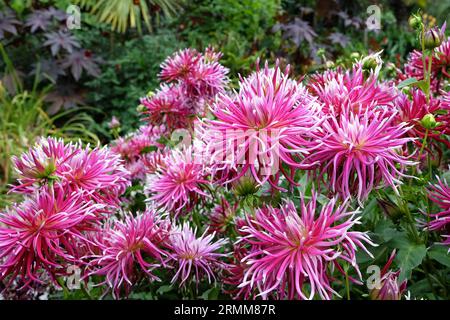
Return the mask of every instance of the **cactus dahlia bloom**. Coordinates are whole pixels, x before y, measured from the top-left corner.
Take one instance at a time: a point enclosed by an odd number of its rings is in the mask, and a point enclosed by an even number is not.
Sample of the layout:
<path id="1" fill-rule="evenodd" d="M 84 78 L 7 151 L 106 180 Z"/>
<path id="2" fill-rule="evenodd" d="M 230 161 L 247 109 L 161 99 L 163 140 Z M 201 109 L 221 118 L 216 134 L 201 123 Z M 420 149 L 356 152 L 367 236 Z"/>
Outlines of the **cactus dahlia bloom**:
<path id="1" fill-rule="evenodd" d="M 229 70 L 218 63 L 222 55 L 220 52 L 215 52 L 209 47 L 204 54 L 198 52 L 192 49 L 185 49 L 178 52 L 164 61 L 161 66 L 162 70 L 160 76 L 164 80 L 168 82 L 177 82 L 188 98 L 192 99 L 196 99 L 200 98 L 207 99 L 213 98 L 216 93 L 223 92 L 228 81 L 227 74 Z"/>
<path id="2" fill-rule="evenodd" d="M 381 276 L 380 283 L 380 287 L 374 289 L 370 292 L 370 296 L 372 300 L 401 300 L 402 295 L 406 289 L 407 280 L 402 281 L 404 282 L 399 283 L 398 278 L 401 270 L 394 272 L 389 269 L 395 257 L 396 253 L 394 249 L 388 261 L 381 271 L 380 276 Z"/>
<path id="3" fill-rule="evenodd" d="M 10 283 L 18 277 L 28 286 L 33 282 L 42 282 L 41 278 L 49 276 L 56 283 L 56 277 L 66 274 L 68 264 L 76 264 L 80 263 L 79 244 L 85 240 L 81 232 L 86 229 L 85 221 L 90 219 L 101 206 L 84 201 L 82 194 L 64 192 L 55 185 L 55 189 L 51 191 L 43 189 L 36 191 L 32 197 L 26 199 L 23 203 L 12 208 L 6 212 L 0 214 L 0 281 L 8 277 Z"/>
<path id="4" fill-rule="evenodd" d="M 162 84 L 160 89 L 153 95 L 141 98 L 141 103 L 146 109 L 142 112 L 147 117 L 143 119 L 148 121 L 151 125 L 165 125 L 169 131 L 180 128 L 187 128 L 189 125 L 189 121 L 194 115 L 194 110 L 188 103 L 187 99 L 183 94 L 181 86 Z"/>
<path id="5" fill-rule="evenodd" d="M 11 189 L 16 192 L 32 193 L 37 188 L 41 185 L 60 176 L 69 169 L 67 163 L 72 157 L 80 151 L 79 147 L 71 143 L 65 144 L 63 140 L 50 137 L 45 138 L 41 137 L 34 146 L 30 148 L 28 152 L 24 152 L 20 157 L 13 156 L 12 159 L 15 169 L 19 176 L 18 180 L 19 184 Z"/>
<path id="6" fill-rule="evenodd" d="M 266 62 L 265 68 L 256 72 L 246 79 L 241 80 L 239 93 L 232 96 L 223 94 L 218 96 L 218 100 L 212 109 L 213 114 L 218 120 L 206 120 L 199 135 L 205 144 L 211 162 L 224 163 L 231 169 L 239 169 L 240 174 L 232 179 L 238 179 L 249 171 L 260 184 L 269 181 L 275 187 L 277 178 L 280 170 L 291 183 L 295 183 L 292 178 L 296 169 L 307 169 L 311 166 L 299 164 L 302 156 L 309 153 L 311 144 L 308 139 L 311 131 L 315 130 L 320 123 L 317 116 L 318 106 L 302 85 L 288 78 L 288 67 L 284 73 L 279 67 L 269 68 Z M 286 171 L 283 164 L 292 169 L 289 175 Z"/>
<path id="7" fill-rule="evenodd" d="M 434 91 L 439 91 L 442 86 L 442 81 L 450 78 L 450 37 L 438 47 L 434 49 L 434 55 L 432 56 L 431 69 L 431 85 Z M 421 81 L 424 76 L 424 69 L 422 55 L 422 51 L 414 50 L 408 58 L 407 64 L 405 66 L 404 74 L 399 76 L 401 79 L 405 79 L 414 77 Z M 429 57 L 425 57 L 426 65 L 427 67 L 429 63 Z"/>
<path id="8" fill-rule="evenodd" d="M 254 290 L 249 286 L 239 287 L 244 277 L 246 271 L 249 267 L 243 259 L 249 254 L 248 249 L 241 243 L 237 243 L 234 245 L 233 256 L 230 258 L 222 278 L 223 283 L 229 287 L 224 292 L 231 295 L 233 299 L 248 300 L 254 295 Z"/>
<path id="9" fill-rule="evenodd" d="M 450 187 L 447 182 L 442 181 L 438 177 L 438 183 L 431 186 L 429 193 L 429 198 L 440 207 L 442 211 L 438 213 L 430 215 L 434 220 L 428 224 L 427 229 L 432 230 L 447 230 L 450 225 Z M 450 246 L 450 235 L 445 235 L 443 237 L 447 239 L 443 243 Z"/>
<path id="10" fill-rule="evenodd" d="M 207 235 L 208 229 L 199 237 L 196 237 L 196 229 L 192 230 L 187 222 L 180 227 L 178 227 L 173 230 L 170 236 L 169 242 L 171 265 L 175 265 L 178 269 L 171 282 L 173 283 L 180 279 L 180 285 L 185 284 L 189 277 L 195 276 L 195 280 L 198 284 L 205 275 L 208 279 L 209 284 L 215 277 L 215 273 L 224 268 L 225 264 L 218 259 L 227 255 L 217 252 L 227 243 L 227 239 L 223 239 L 213 242 L 214 234 Z"/>
<path id="11" fill-rule="evenodd" d="M 330 267 L 335 266 L 339 271 L 343 272 L 340 262 L 345 261 L 352 265 L 361 278 L 355 255 L 358 247 L 363 249 L 370 255 L 363 242 L 373 245 L 366 233 L 349 230 L 355 225 L 359 224 L 359 218 L 355 218 L 356 212 L 348 212 L 346 203 L 335 208 L 336 198 L 324 205 L 316 217 L 316 194 L 313 194 L 311 201 L 306 204 L 302 196 L 300 214 L 292 202 L 288 202 L 279 209 L 268 207 L 256 210 L 255 215 L 247 215 L 246 225 L 241 228 L 243 235 L 241 242 L 250 246 L 249 253 L 241 260 L 247 263 L 248 267 L 245 271 L 240 288 L 248 286 L 257 289 L 263 298 L 290 299 L 312 299 L 317 295 L 324 299 L 331 299 L 332 295 L 337 294 L 331 286 L 332 275 Z"/>
<path id="12" fill-rule="evenodd" d="M 396 95 L 394 89 L 387 86 L 388 85 L 378 83 L 377 79 L 378 73 L 371 73 L 366 79 L 361 65 L 357 65 L 350 71 L 344 72 L 341 70 L 334 71 L 332 70 L 326 71 L 322 74 L 314 75 L 308 84 L 308 88 L 311 93 L 318 98 L 318 102 L 323 103 L 322 113 L 326 114 L 339 115 L 343 112 L 360 112 L 364 113 L 367 109 L 372 110 L 383 108 L 388 110 L 393 108 L 392 103 Z"/>
<path id="13" fill-rule="evenodd" d="M 234 205 L 232 205 L 223 197 L 220 202 L 211 212 L 209 225 L 212 232 L 225 233 L 228 228 L 232 225 L 239 205 L 239 202 L 236 201 Z"/>
<path id="14" fill-rule="evenodd" d="M 428 114 L 436 114 L 436 121 L 441 124 L 434 128 L 427 133 L 427 137 L 439 142 L 442 142 L 446 144 L 450 147 L 450 143 L 440 136 L 448 130 L 446 115 L 437 115 L 437 111 L 445 110 L 445 100 L 442 100 L 431 97 L 428 103 L 424 93 L 420 90 L 411 90 L 411 99 L 406 95 L 401 93 L 395 100 L 395 105 L 398 110 L 397 119 L 398 124 L 404 122 L 413 128 L 406 133 L 412 137 L 418 137 L 419 139 L 414 141 L 420 148 L 427 129 L 422 125 L 421 120 Z"/>
<path id="15" fill-rule="evenodd" d="M 166 254 L 162 247 L 167 239 L 167 231 L 159 225 L 160 219 L 155 211 L 147 211 L 134 217 L 131 215 L 126 216 L 125 221 L 115 221 L 114 226 L 107 226 L 94 241 L 96 241 L 91 247 L 93 254 L 88 256 L 91 260 L 88 264 L 89 272 L 87 276 L 95 275 L 106 276 L 105 282 L 112 290 L 116 299 L 120 296 L 121 289 L 125 289 L 126 295 L 139 278 L 139 270 L 146 274 L 152 280 L 159 280 L 152 272 L 153 269 L 163 264 Z"/>
<path id="16" fill-rule="evenodd" d="M 160 74 L 161 79 L 169 82 L 176 81 L 184 80 L 192 74 L 197 66 L 198 62 L 201 58 L 198 52 L 194 49 L 186 48 L 188 49 L 181 50 L 166 59 L 161 65 L 162 70 Z"/>
<path id="17" fill-rule="evenodd" d="M 201 184 L 207 184 L 210 182 L 205 179 L 204 174 L 203 166 L 195 161 L 191 148 L 183 149 L 175 149 L 164 158 L 165 165 L 159 167 L 155 174 L 149 176 L 146 187 L 146 191 L 152 194 L 150 198 L 157 206 L 173 213 L 177 216 L 181 213 L 190 211 L 200 198 L 208 196 L 201 188 Z"/>
<path id="18" fill-rule="evenodd" d="M 92 150 L 87 147 L 69 159 L 66 163 L 70 169 L 63 174 L 62 179 L 66 183 L 69 190 L 78 191 L 78 192 L 85 191 L 86 196 L 93 199 L 97 202 L 113 205 L 117 205 L 119 198 L 125 191 L 127 187 L 131 185 L 129 171 L 125 169 L 122 161 L 119 155 L 105 147 L 100 149 L 96 148 Z"/>
<path id="19" fill-rule="evenodd" d="M 367 110 L 364 114 L 343 113 L 339 119 L 332 117 L 328 118 L 322 125 L 321 130 L 317 137 L 317 142 L 320 147 L 318 150 L 306 157 L 305 161 L 311 163 L 320 163 L 317 174 L 320 179 L 325 182 L 332 192 L 340 194 L 343 200 L 355 194 L 360 204 L 366 199 L 372 189 L 382 184 L 390 186 L 396 191 L 401 177 L 409 177 L 402 172 L 403 167 L 416 164 L 400 153 L 406 143 L 415 139 L 404 136 L 410 128 L 405 123 L 395 124 L 395 113 L 388 115 L 384 112 L 371 112 Z"/>

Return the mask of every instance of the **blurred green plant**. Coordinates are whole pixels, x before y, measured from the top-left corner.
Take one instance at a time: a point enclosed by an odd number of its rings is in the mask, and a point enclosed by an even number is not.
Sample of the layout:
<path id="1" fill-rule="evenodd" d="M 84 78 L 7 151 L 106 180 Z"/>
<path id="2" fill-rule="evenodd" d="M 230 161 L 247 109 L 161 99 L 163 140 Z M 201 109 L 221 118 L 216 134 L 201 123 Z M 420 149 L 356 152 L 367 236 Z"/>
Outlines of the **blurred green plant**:
<path id="1" fill-rule="evenodd" d="M 87 98 L 89 105 L 94 105 L 103 113 L 98 122 L 102 123 L 100 131 L 108 137 L 107 123 L 113 115 L 120 119 L 122 132 L 127 132 L 135 129 L 139 123 L 139 115 L 135 108 L 139 105 L 139 98 L 145 96 L 149 90 L 154 90 L 160 85 L 157 75 L 160 71 L 160 63 L 168 56 L 177 50 L 185 47 L 185 43 L 178 40 L 170 30 L 162 29 L 156 33 L 128 40 L 118 38 L 114 45 L 114 49 L 109 56 L 108 60 L 103 64 L 102 74 L 97 78 L 85 83 L 86 87 L 90 88 Z M 82 41 L 90 47 L 103 47 L 105 52 L 110 48 L 109 43 L 99 41 L 100 37 L 95 37 L 98 33 L 94 32 L 82 36 Z"/>
<path id="2" fill-rule="evenodd" d="M 264 58 L 270 54 L 271 49 L 277 49 L 277 35 L 267 36 L 275 22 L 280 6 L 280 0 L 262 0 L 258 1 L 248 0 L 195 0 L 189 2 L 185 7 L 184 14 L 175 19 L 172 24 L 178 28 L 180 36 L 189 46 L 202 50 L 211 44 L 225 54 L 220 62 L 230 68 L 230 74 L 247 73 L 253 70 L 254 62 L 258 57 Z"/>
<path id="3" fill-rule="evenodd" d="M 174 14 L 181 9 L 180 4 L 181 0 L 102 0 L 98 1 L 88 0 L 75 0 L 75 3 L 80 5 L 83 8 L 90 11 L 97 19 L 101 23 L 106 23 L 110 25 L 113 31 L 124 33 L 130 28 L 136 28 L 141 35 L 142 31 L 142 27 L 141 22 L 143 21 L 149 32 L 152 32 L 152 17 L 153 15 L 158 22 L 160 18 L 160 12 L 162 12 L 165 16 L 170 18 Z"/>
<path id="4" fill-rule="evenodd" d="M 27 149 L 38 137 L 51 135 L 69 140 L 80 140 L 84 142 L 98 143 L 98 139 L 96 135 L 91 132 L 87 129 L 90 123 L 93 122 L 92 118 L 79 109 L 70 109 L 50 117 L 45 111 L 45 98 L 52 85 L 47 86 L 43 89 L 38 89 L 39 79 L 39 71 L 35 76 L 33 86 L 31 90 L 25 90 L 11 61 L 5 51 L 3 45 L 0 44 L 0 51 L 3 61 L 6 66 L 6 73 L 12 76 L 14 87 L 14 94 L 9 93 L 0 81 L 0 200 L 0 207 L 4 207 L 14 200 L 13 196 L 6 195 L 8 186 L 12 181 L 13 177 L 11 157 L 14 155 L 18 155 Z"/>

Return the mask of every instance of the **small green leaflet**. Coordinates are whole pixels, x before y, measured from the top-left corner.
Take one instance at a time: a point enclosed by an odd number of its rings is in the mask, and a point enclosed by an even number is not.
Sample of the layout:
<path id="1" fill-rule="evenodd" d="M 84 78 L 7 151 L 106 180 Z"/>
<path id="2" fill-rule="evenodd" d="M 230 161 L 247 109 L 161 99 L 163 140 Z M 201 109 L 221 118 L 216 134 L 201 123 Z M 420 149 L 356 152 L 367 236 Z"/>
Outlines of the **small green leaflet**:
<path id="1" fill-rule="evenodd" d="M 421 264 L 422 261 L 426 255 L 427 249 L 424 244 L 414 244 L 410 243 L 409 245 L 400 249 L 396 257 L 396 263 L 399 267 L 401 271 L 399 277 L 399 281 L 402 281 L 411 277 L 411 273 L 414 268 Z"/>
<path id="2" fill-rule="evenodd" d="M 397 88 L 400 89 L 405 88 L 403 87 L 409 86 L 418 82 L 418 80 L 414 77 L 412 78 L 410 78 L 403 81 L 398 84 Z"/>

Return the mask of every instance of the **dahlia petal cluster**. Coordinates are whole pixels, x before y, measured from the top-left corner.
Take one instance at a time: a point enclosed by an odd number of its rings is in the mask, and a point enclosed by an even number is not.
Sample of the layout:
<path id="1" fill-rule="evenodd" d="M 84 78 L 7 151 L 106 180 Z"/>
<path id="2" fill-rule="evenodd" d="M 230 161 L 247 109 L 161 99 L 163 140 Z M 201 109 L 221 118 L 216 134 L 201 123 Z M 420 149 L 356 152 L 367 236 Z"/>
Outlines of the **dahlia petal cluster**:
<path id="1" fill-rule="evenodd" d="M 112 205 L 117 205 L 119 198 L 130 184 L 130 172 L 125 168 L 119 155 L 112 152 L 107 148 L 97 148 L 90 150 L 88 146 L 67 161 L 68 169 L 62 176 L 63 181 L 67 183 L 67 189 L 71 191 L 85 192 L 86 196 L 93 198 L 96 202 L 105 203 Z"/>
<path id="2" fill-rule="evenodd" d="M 448 231 L 448 227 L 450 224 L 450 187 L 447 182 L 442 180 L 438 178 L 438 183 L 434 184 L 430 186 L 429 194 L 429 198 L 443 210 L 438 213 L 430 215 L 433 219 L 426 228 L 432 230 L 444 230 Z M 450 245 L 450 235 L 447 235 L 442 236 L 445 238 L 444 245 Z"/>
<path id="3" fill-rule="evenodd" d="M 38 189 L 33 196 L 28 198 L 22 203 L 0 214 L 0 281 L 9 278 L 9 284 L 19 276 L 25 287 L 34 282 L 42 283 L 42 278 L 48 277 L 56 283 L 57 277 L 67 273 L 67 265 L 79 265 L 82 252 L 79 249 L 85 241 L 82 231 L 91 229 L 90 223 L 98 210 L 103 206 L 84 201 L 83 194 L 75 192 L 63 192 L 56 185 L 54 191 Z"/>
<path id="4" fill-rule="evenodd" d="M 227 242 L 226 238 L 213 242 L 214 234 L 207 234 L 207 229 L 200 237 L 196 237 L 196 229 L 192 229 L 187 222 L 182 225 L 173 230 L 170 236 L 169 244 L 171 261 L 170 263 L 178 269 L 171 282 L 174 283 L 179 280 L 181 286 L 194 277 L 197 283 L 205 276 L 210 284 L 215 277 L 216 273 L 223 269 L 226 265 L 219 259 L 227 255 L 219 252 Z"/>
<path id="5" fill-rule="evenodd" d="M 383 268 L 380 273 L 381 278 L 380 281 L 380 287 L 373 289 L 370 293 L 371 299 L 376 300 L 401 300 L 402 294 L 405 292 L 407 284 L 407 279 L 400 283 L 398 279 L 401 270 L 395 272 L 390 270 L 389 269 L 395 257 L 396 252 L 394 250 L 389 258 L 388 262 L 386 264 Z"/>
<path id="6" fill-rule="evenodd" d="M 249 287 L 256 291 L 254 296 L 259 296 L 263 298 L 290 299 L 312 299 L 317 295 L 323 299 L 328 299 L 337 294 L 331 286 L 331 280 L 330 267 L 335 266 L 339 271 L 343 271 L 340 264 L 344 261 L 353 267 L 361 278 L 355 255 L 358 248 L 362 249 L 370 255 L 364 244 L 374 245 L 365 232 L 351 231 L 351 228 L 360 223 L 356 212 L 348 211 L 347 203 L 336 207 L 336 199 L 329 200 L 316 215 L 317 195 L 313 194 L 312 199 L 307 203 L 302 199 L 299 213 L 292 202 L 288 201 L 279 209 L 271 207 L 267 207 L 256 210 L 255 215 L 247 215 L 246 225 L 241 228 L 242 235 L 241 244 L 249 246 L 249 251 L 242 261 L 248 264 L 239 288 Z"/>
<path id="7" fill-rule="evenodd" d="M 397 117 L 397 122 L 400 123 L 404 122 L 413 128 L 406 133 L 410 136 L 420 138 L 414 141 L 417 146 L 422 147 L 422 141 L 427 133 L 427 138 L 431 139 L 435 142 L 442 142 L 450 147 L 450 143 L 441 136 L 448 131 L 448 118 L 447 114 L 441 114 L 441 110 L 445 112 L 446 107 L 445 102 L 445 97 L 441 99 L 430 97 L 430 101 L 428 101 L 423 91 L 416 89 L 410 92 L 411 97 L 401 92 L 395 101 L 395 105 L 398 110 Z M 427 114 L 431 114 L 435 115 L 436 120 L 439 125 L 426 133 L 426 128 L 422 125 L 421 121 Z"/>
<path id="8" fill-rule="evenodd" d="M 406 123 L 395 124 L 395 114 L 387 111 L 371 111 L 367 110 L 363 113 L 343 112 L 339 118 L 329 117 L 322 124 L 321 129 L 316 136 L 317 150 L 306 157 L 304 161 L 310 163 L 319 163 L 316 174 L 333 193 L 337 193 L 344 199 L 355 195 L 361 205 L 375 187 L 386 185 L 391 186 L 397 193 L 397 186 L 402 183 L 400 177 L 409 177 L 401 171 L 404 167 L 416 164 L 401 153 L 406 144 L 415 139 L 405 136 L 410 128 Z"/>
<path id="9" fill-rule="evenodd" d="M 357 64 L 353 69 L 345 72 L 341 69 L 324 71 L 324 73 L 313 75 L 308 84 L 308 88 L 311 93 L 318 98 L 318 102 L 323 103 L 322 112 L 324 115 L 330 114 L 336 116 L 348 111 L 364 113 L 367 109 L 372 110 L 382 109 L 389 110 L 393 108 L 393 101 L 396 96 L 395 90 L 384 83 L 380 83 L 377 79 L 379 73 L 373 72 L 367 78 L 361 65 Z"/>
<path id="10" fill-rule="evenodd" d="M 90 259 L 88 266 L 89 271 L 88 276 L 95 275 L 105 276 L 104 282 L 112 289 L 115 297 L 119 297 L 123 288 L 128 295 L 132 286 L 137 282 L 139 274 L 138 270 L 142 271 L 150 280 L 160 280 L 152 272 L 152 270 L 163 265 L 167 255 L 164 248 L 164 244 L 168 236 L 168 231 L 160 225 L 160 216 L 153 210 L 147 210 L 147 211 L 134 217 L 128 214 L 123 221 L 115 221 L 112 226 L 108 226 L 98 234 L 90 248 L 92 254 L 86 257 Z"/>
<path id="11" fill-rule="evenodd" d="M 167 130 L 165 125 L 158 126 L 148 125 L 143 125 L 136 131 L 125 137 L 121 137 L 112 142 L 111 150 L 114 152 L 119 154 L 125 163 L 125 168 L 130 172 L 131 180 L 144 180 L 147 172 L 146 158 L 153 154 L 160 153 L 155 149 L 162 149 L 164 146 L 158 140 L 166 136 Z"/>
<path id="12" fill-rule="evenodd" d="M 230 258 L 222 278 L 223 283 L 229 287 L 223 292 L 231 295 L 234 299 L 241 299 L 248 300 L 252 298 L 254 290 L 249 286 L 244 286 L 240 287 L 240 283 L 241 284 L 248 266 L 244 258 L 249 254 L 249 250 L 241 243 L 235 243 L 233 250 L 233 254 Z M 241 220 L 243 226 L 245 222 Z"/>
<path id="13" fill-rule="evenodd" d="M 50 138 L 41 138 L 29 151 L 13 159 L 19 176 L 19 185 L 11 189 L 15 192 L 25 193 L 25 199 L 21 204 L 16 204 L 0 215 L 0 280 L 10 277 L 10 283 L 18 278 L 28 287 L 40 282 L 42 277 L 46 277 L 57 283 L 56 277 L 67 274 L 68 265 L 83 266 L 81 258 L 89 242 L 89 233 L 98 231 L 102 222 L 110 215 L 120 202 L 119 198 L 130 184 L 129 175 L 118 155 L 107 148 L 83 148 L 78 144 L 66 144 L 61 140 Z"/>
<path id="14" fill-rule="evenodd" d="M 42 138 L 27 152 L 18 157 L 13 158 L 16 171 L 19 175 L 18 181 L 19 185 L 13 188 L 14 192 L 32 193 L 43 186 L 50 184 L 54 181 L 58 181 L 69 192 L 75 191 L 83 192 L 86 197 L 93 197 L 109 204 L 116 204 L 118 198 L 129 184 L 129 172 L 125 169 L 119 156 L 106 147 L 89 150 L 89 145 L 84 149 L 77 144 L 66 144 L 61 140 L 49 137 Z"/>
<path id="15" fill-rule="evenodd" d="M 217 93 L 224 92 L 228 81 L 227 75 L 228 69 L 224 67 L 218 62 L 223 54 L 213 51 L 210 47 L 203 54 L 193 49 L 187 49 L 181 50 L 165 60 L 161 65 L 162 70 L 160 74 L 161 80 L 165 81 L 157 92 L 141 99 L 141 103 L 144 109 L 143 113 L 150 124 L 157 125 L 164 124 L 171 131 L 182 128 L 189 128 L 197 114 L 204 115 L 207 110 L 207 106 L 212 103 Z"/>
<path id="16" fill-rule="evenodd" d="M 208 195 L 203 190 L 201 184 L 207 184 L 210 182 L 205 179 L 205 172 L 202 164 L 197 163 L 191 147 L 180 149 L 173 149 L 164 159 L 165 165 L 160 167 L 153 175 L 149 175 L 147 179 L 146 190 L 150 195 L 150 200 L 158 207 L 175 214 L 177 216 L 182 213 L 189 212 L 197 202 Z"/>
<path id="17" fill-rule="evenodd" d="M 441 45 L 433 50 L 433 54 L 431 58 L 431 85 L 433 90 L 438 93 L 440 89 L 442 89 L 444 80 L 449 80 L 450 76 L 448 69 L 450 66 L 450 38 L 445 41 L 443 41 Z M 404 73 L 400 75 L 401 80 L 414 77 L 419 80 L 423 80 L 424 76 L 424 72 L 423 55 L 421 51 L 415 50 L 410 55 L 404 69 Z M 425 66 L 428 67 L 430 60 L 430 56 L 425 56 Z"/>
<path id="18" fill-rule="evenodd" d="M 164 125 L 171 129 L 186 128 L 189 124 L 189 118 L 194 117 L 195 113 L 191 106 L 187 103 L 187 99 L 183 95 L 183 90 L 180 86 L 162 84 L 160 89 L 155 94 L 142 98 L 141 103 L 145 108 L 143 114 L 148 122 L 154 125 Z"/>
<path id="19" fill-rule="evenodd" d="M 211 213 L 209 226 L 211 231 L 219 233 L 225 233 L 228 227 L 233 224 L 233 221 L 239 204 L 237 201 L 233 206 L 224 198 L 222 198 L 219 204 L 215 207 Z"/>
<path id="20" fill-rule="evenodd" d="M 207 155 L 211 163 L 223 165 L 240 173 L 232 179 L 238 179 L 249 171 L 260 184 L 269 181 L 275 188 L 280 172 L 294 184 L 293 178 L 296 169 L 306 169 L 311 166 L 299 164 L 302 157 L 310 152 L 309 136 L 318 126 L 320 121 L 317 115 L 319 107 L 301 84 L 288 77 L 288 68 L 283 73 L 277 65 L 273 68 L 269 68 L 266 62 L 265 68 L 240 81 L 240 91 L 232 95 L 220 94 L 211 110 L 216 120 L 204 120 L 204 124 L 199 131 L 200 139 L 204 142 Z M 283 165 L 287 166 L 291 172 L 287 172 Z"/>
<path id="21" fill-rule="evenodd" d="M 13 187 L 14 192 L 32 193 L 35 189 L 59 176 L 63 176 L 65 172 L 69 170 L 67 163 L 68 160 L 80 152 L 78 145 L 70 143 L 66 144 L 63 140 L 50 137 L 47 138 L 41 137 L 36 143 L 34 147 L 23 153 L 20 157 L 14 156 L 12 158 L 15 170 L 18 175 L 18 185 Z"/>
<path id="22" fill-rule="evenodd" d="M 193 49 L 185 49 L 178 52 L 164 61 L 161 66 L 162 70 L 160 75 L 161 79 L 170 82 L 177 82 L 190 98 L 197 97 L 202 97 L 205 99 L 212 98 L 218 93 L 223 92 L 228 81 L 227 77 L 228 69 L 219 64 L 219 61 L 222 56 L 221 52 L 215 52 L 212 48 L 208 48 L 204 54 L 200 53 Z"/>

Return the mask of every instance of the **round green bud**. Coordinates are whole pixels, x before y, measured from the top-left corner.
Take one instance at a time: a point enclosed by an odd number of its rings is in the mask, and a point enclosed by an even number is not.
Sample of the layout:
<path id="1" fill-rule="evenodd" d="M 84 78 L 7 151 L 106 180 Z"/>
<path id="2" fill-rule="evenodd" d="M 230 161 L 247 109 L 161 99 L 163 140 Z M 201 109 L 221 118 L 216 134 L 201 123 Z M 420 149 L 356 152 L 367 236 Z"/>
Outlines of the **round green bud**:
<path id="1" fill-rule="evenodd" d="M 422 26 L 422 19 L 420 15 L 413 14 L 409 19 L 408 21 L 411 28 L 415 30 L 420 30 Z"/>
<path id="2" fill-rule="evenodd" d="M 424 35 L 423 38 L 421 36 L 421 42 L 423 39 L 423 44 L 426 49 L 433 49 L 441 45 L 441 43 L 444 41 L 445 35 L 439 28 L 435 27 L 434 28 L 427 30 Z"/>
<path id="3" fill-rule="evenodd" d="M 433 129 L 437 127 L 438 125 L 438 123 L 435 118 L 433 114 L 429 113 L 422 118 L 420 122 L 423 127 L 427 129 Z"/>

